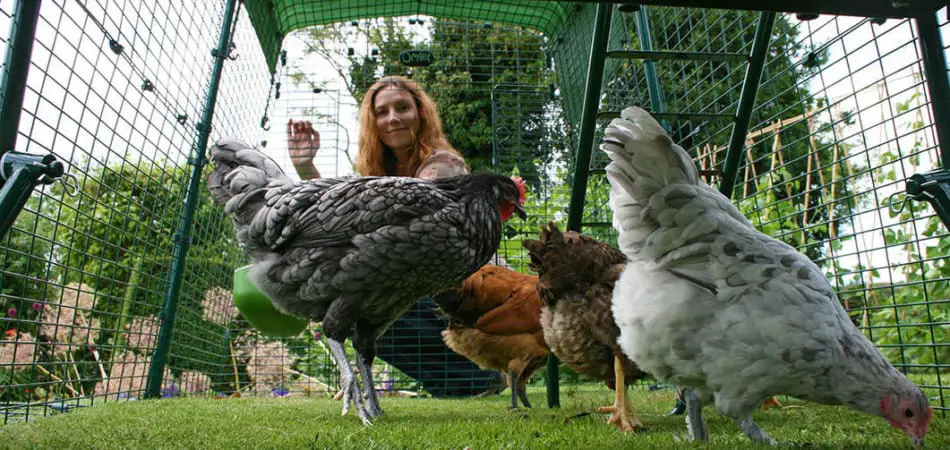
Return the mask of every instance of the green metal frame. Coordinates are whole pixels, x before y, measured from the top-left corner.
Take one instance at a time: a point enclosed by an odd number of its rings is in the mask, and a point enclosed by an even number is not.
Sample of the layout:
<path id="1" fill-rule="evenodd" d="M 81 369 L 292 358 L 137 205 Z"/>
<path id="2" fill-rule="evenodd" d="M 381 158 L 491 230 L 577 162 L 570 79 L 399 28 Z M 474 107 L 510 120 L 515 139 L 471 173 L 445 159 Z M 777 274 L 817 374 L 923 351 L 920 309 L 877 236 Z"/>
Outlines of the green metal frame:
<path id="1" fill-rule="evenodd" d="M 620 4 L 637 4 L 716 9 L 724 9 L 799 13 L 828 14 L 873 17 L 882 17 L 899 18 L 912 17 L 921 12 L 932 12 L 941 7 L 946 5 L 946 0 L 906 0 L 902 1 L 888 0 L 865 0 L 861 1 L 847 0 L 801 0 L 797 1 L 783 0 L 623 0 Z M 592 2 L 597 0 L 579 0 L 587 2 Z"/>
<path id="2" fill-rule="evenodd" d="M 930 93 L 930 104 L 934 119 L 938 139 L 940 143 L 950 142 L 950 81 L 948 81 L 947 64 L 939 28 L 934 13 L 919 14 L 915 19 L 921 44 L 922 56 L 927 85 Z M 950 152 L 941 151 L 941 160 L 943 168 L 950 168 Z"/>
<path id="3" fill-rule="evenodd" d="M 601 3 L 597 7 L 589 61 L 579 136 L 567 223 L 567 230 L 581 232 L 583 212 L 588 180 L 600 95 L 602 85 L 606 50 L 608 45 L 609 31 L 613 5 Z M 558 407 L 559 403 L 557 358 L 552 354 L 549 358 L 547 369 L 547 399 L 549 407 Z"/>
<path id="4" fill-rule="evenodd" d="M 21 0 L 16 3 L 11 28 L 0 85 L 2 96 L 0 107 L 0 184 L 0 237 L 4 236 L 37 185 L 50 183 L 64 174 L 64 165 L 51 154 L 43 156 L 28 154 L 15 151 L 18 130 L 37 23 L 42 0 L 27 1 Z"/>
<path id="5" fill-rule="evenodd" d="M 924 174 L 915 174 L 906 181 L 906 192 L 911 199 L 929 201 L 947 228 L 950 229 L 950 152 L 944 147 L 950 140 L 950 80 L 948 80 L 947 65 L 939 27 L 934 13 L 922 13 L 915 18 L 920 40 L 924 69 L 930 97 L 930 107 L 933 115 L 941 159 L 942 169 Z"/>
<path id="6" fill-rule="evenodd" d="M 31 57 L 36 27 L 38 22 L 41 0 L 29 1 L 20 0 L 16 2 L 7 48 L 0 86 L 2 94 L 2 104 L 0 104 L 0 154 L 12 150 L 15 146 L 17 132 Z"/>
<path id="7" fill-rule="evenodd" d="M 582 222 L 583 210 L 596 125 L 598 107 L 603 78 L 603 71 L 608 40 L 612 5 L 603 3 L 598 5 L 596 14 L 587 75 L 587 83 L 585 89 L 585 102 L 583 106 L 575 164 L 575 171 L 572 186 L 571 197 L 567 222 L 567 228 L 572 231 L 580 231 Z"/>
<path id="8" fill-rule="evenodd" d="M 205 153 L 209 138 L 224 62 L 228 57 L 237 9 L 237 0 L 227 0 L 217 46 L 212 52 L 214 62 L 201 119 L 196 125 L 198 133 L 192 153 L 190 178 L 183 211 L 174 240 L 175 244 L 169 274 L 169 286 L 166 292 L 160 317 L 161 325 L 158 338 L 149 369 L 146 392 L 147 398 L 157 398 L 161 396 L 162 378 L 174 328 L 177 304 L 185 269 L 187 253 L 191 242 L 192 223 L 198 200 L 202 172 L 206 159 Z"/>
<path id="9" fill-rule="evenodd" d="M 0 239 L 4 236 L 16 219 L 19 212 L 26 203 L 35 187 L 40 184 L 48 184 L 65 174 L 64 165 L 51 154 L 42 156 L 12 151 L 6 151 L 0 157 L 0 179 L 3 183 L 0 194 Z"/>
<path id="10" fill-rule="evenodd" d="M 650 97 L 651 109 L 653 113 L 661 113 L 665 112 L 663 99 L 655 66 L 655 61 L 646 58 L 643 62 L 646 76 L 646 81 Z M 653 52 L 652 40 L 649 25 L 646 6 L 641 6 L 636 12 L 636 29 L 642 51 Z"/>
<path id="11" fill-rule="evenodd" d="M 775 21 L 776 13 L 772 12 L 762 12 L 757 25 L 753 45 L 743 84 L 738 107 L 721 175 L 720 192 L 730 198 L 734 189 L 737 175 L 742 161 L 743 151 L 751 117 L 768 50 L 768 46 Z"/>
<path id="12" fill-rule="evenodd" d="M 21 1 L 16 2 L 0 85 L 2 100 L 0 107 L 0 169 L 0 182 L 3 186 L 0 190 L 0 237 L 4 236 L 31 194 L 34 187 L 41 183 L 47 183 L 63 174 L 63 164 L 50 155 L 43 156 L 31 155 L 12 151 L 15 146 L 26 84 L 41 1 Z"/>

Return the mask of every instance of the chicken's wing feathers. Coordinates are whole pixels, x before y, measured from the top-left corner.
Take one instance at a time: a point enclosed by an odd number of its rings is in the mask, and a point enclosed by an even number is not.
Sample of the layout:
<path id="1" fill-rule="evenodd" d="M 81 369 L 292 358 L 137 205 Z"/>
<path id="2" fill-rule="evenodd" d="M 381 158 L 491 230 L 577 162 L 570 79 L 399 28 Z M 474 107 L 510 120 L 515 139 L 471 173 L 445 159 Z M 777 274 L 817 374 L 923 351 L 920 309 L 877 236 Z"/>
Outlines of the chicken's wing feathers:
<path id="1" fill-rule="evenodd" d="M 406 224 L 416 219 L 440 211 L 455 199 L 441 191 L 431 183 L 407 178 L 362 177 L 325 180 L 319 183 L 305 183 L 268 195 L 268 206 L 262 209 L 251 228 L 251 239 L 259 239 L 272 249 L 295 247 L 309 247 L 349 245 L 355 236 L 372 232 L 386 226 L 397 226 Z"/>

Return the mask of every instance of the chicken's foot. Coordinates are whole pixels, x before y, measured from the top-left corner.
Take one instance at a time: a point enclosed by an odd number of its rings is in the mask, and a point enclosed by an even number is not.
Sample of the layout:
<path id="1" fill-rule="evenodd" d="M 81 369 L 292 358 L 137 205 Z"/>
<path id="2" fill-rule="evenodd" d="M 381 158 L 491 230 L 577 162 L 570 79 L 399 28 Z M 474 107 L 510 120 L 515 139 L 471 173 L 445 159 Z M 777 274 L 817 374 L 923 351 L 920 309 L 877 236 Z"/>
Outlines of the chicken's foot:
<path id="1" fill-rule="evenodd" d="M 371 417 L 377 417 L 383 414 L 380 406 L 375 388 L 374 378 L 372 370 L 372 363 L 376 355 L 369 355 L 368 352 L 360 352 L 357 357 L 357 364 L 363 380 L 364 390 L 365 407 L 367 414 Z"/>
<path id="2" fill-rule="evenodd" d="M 708 440 L 708 434 L 702 416 L 702 402 L 697 393 L 691 389 L 686 389 L 683 393 L 684 400 L 686 405 L 686 422 L 689 441 L 703 440 Z"/>
<path id="3" fill-rule="evenodd" d="M 676 401 L 673 407 L 670 411 L 665 414 L 668 416 L 681 415 L 685 413 L 686 405 L 683 396 L 684 388 L 677 386 L 675 390 Z"/>
<path id="4" fill-rule="evenodd" d="M 795 405 L 785 405 L 780 402 L 776 397 L 771 397 L 764 401 L 762 405 L 762 409 L 768 409 L 774 407 L 784 410 L 787 409 L 800 408 L 803 406 Z"/>
<path id="5" fill-rule="evenodd" d="M 741 420 L 737 419 L 736 420 L 742 430 L 750 439 L 754 443 L 764 442 L 775 447 L 776 441 L 765 432 L 755 423 L 751 417 L 747 417 Z"/>
<path id="6" fill-rule="evenodd" d="M 598 410 L 602 413 L 611 413 L 607 423 L 617 426 L 620 430 L 625 432 L 641 430 L 645 428 L 638 418 L 635 409 L 630 402 L 626 394 L 625 376 L 623 369 L 623 362 L 620 357 L 615 355 L 614 367 L 615 373 L 615 402 L 612 406 L 602 407 Z"/>
<path id="7" fill-rule="evenodd" d="M 356 409 L 361 420 L 366 425 L 372 425 L 367 413 L 363 407 L 358 381 L 349 364 L 342 342 L 328 337 L 328 346 L 336 362 L 340 372 L 341 382 L 342 389 L 344 393 L 343 400 L 344 403 L 341 415 L 346 415 L 349 410 L 351 401 L 356 405 Z"/>

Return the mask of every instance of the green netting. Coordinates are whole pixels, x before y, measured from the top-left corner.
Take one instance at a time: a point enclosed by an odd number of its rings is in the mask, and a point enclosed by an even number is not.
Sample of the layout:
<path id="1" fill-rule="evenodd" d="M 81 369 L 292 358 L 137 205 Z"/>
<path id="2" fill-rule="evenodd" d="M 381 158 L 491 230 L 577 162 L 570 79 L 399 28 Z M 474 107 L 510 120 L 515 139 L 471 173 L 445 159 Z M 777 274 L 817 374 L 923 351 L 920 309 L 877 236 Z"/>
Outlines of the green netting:
<path id="1" fill-rule="evenodd" d="M 67 164 L 67 171 L 77 177 L 79 195 L 69 196 L 59 184 L 37 188 L 8 233 L 0 240 L 0 326 L 6 334 L 0 347 L 0 424 L 65 411 L 73 407 L 144 396 L 147 372 L 161 324 L 160 313 L 190 170 L 189 157 L 203 105 L 223 11 L 222 1 L 173 6 L 166 3 L 96 4 L 89 2 L 42 2 L 15 150 L 37 154 L 52 153 Z M 227 326 L 229 314 L 218 305 L 230 306 L 231 269 L 245 257 L 234 244 L 230 221 L 205 200 L 198 211 L 173 340 L 164 387 L 167 394 L 184 382 L 189 393 L 204 392 L 229 374 Z M 246 14 L 241 14 L 235 39 L 237 59 L 228 63 L 211 136 L 233 135 L 248 139 L 254 136 L 268 90 L 266 63 Z M 12 19 L 9 3 L 3 3 L 0 27 L 7 30 Z M 119 54 L 109 47 L 112 40 L 123 47 Z"/>
<path id="2" fill-rule="evenodd" d="M 877 20 L 827 16 L 810 22 L 792 23 L 781 51 L 773 53 L 767 67 L 779 66 L 764 78 L 747 150 L 749 160 L 740 173 L 740 207 L 753 222 L 808 254 L 824 269 L 854 321 L 880 347 L 889 360 L 923 386 L 936 406 L 946 409 L 947 372 L 950 367 L 950 315 L 950 271 L 945 263 L 950 234 L 927 203 L 909 203 L 899 212 L 890 205 L 903 190 L 906 177 L 940 167 L 941 153 L 936 137 L 914 24 L 907 20 Z M 795 83 L 780 80 L 795 77 Z M 792 103 L 782 98 L 798 98 Z"/>
<path id="3" fill-rule="evenodd" d="M 596 6 L 586 5 L 577 9 L 571 21 L 566 24 L 562 32 L 553 36 L 552 55 L 557 71 L 559 93 L 563 99 L 561 103 L 569 124 L 579 124 L 582 112 L 587 75 Z M 612 19 L 608 45 L 610 49 L 622 48 L 626 42 L 622 17 L 615 15 Z M 610 73 L 616 70 L 621 61 L 607 60 L 605 64 L 605 73 Z"/>
<path id="4" fill-rule="evenodd" d="M 280 39 L 274 36 L 284 36 L 295 30 L 316 25 L 323 25 L 367 18 L 409 16 L 432 16 L 444 19 L 455 19 L 499 23 L 527 28 L 551 35 L 556 35 L 576 10 L 574 5 L 560 2 L 524 0 L 482 1 L 471 1 L 461 2 L 445 0 L 429 1 L 407 0 L 393 0 L 384 2 L 361 0 L 345 0 L 310 2 L 291 0 L 251 0 L 246 2 L 270 66 L 274 67 L 277 60 Z"/>
<path id="5" fill-rule="evenodd" d="M 940 167 L 941 152 L 936 137 L 916 34 L 911 21 L 827 16 L 803 22 L 790 15 L 778 16 L 746 142 L 734 196 L 741 211 L 763 231 L 794 246 L 818 263 L 833 283 L 853 320 L 882 350 L 893 363 L 925 388 L 938 408 L 946 408 L 946 380 L 950 359 L 948 302 L 950 298 L 950 274 L 945 263 L 949 234 L 928 203 L 902 203 L 905 179 Z M 646 7 L 654 49 L 690 52 L 749 53 L 758 13 L 752 12 Z M 734 113 L 738 107 L 746 62 L 656 61 L 664 113 Z M 719 182 L 733 119 L 725 118 L 672 118 L 664 121 L 676 139 L 691 153 L 710 184 Z M 648 84 L 642 61 L 627 61 L 606 74 L 601 113 L 616 112 L 630 104 L 650 105 Z M 606 178 L 602 172 L 607 158 L 595 151 L 585 210 L 585 231 L 611 239 L 610 210 L 605 204 Z M 633 49 L 640 49 L 634 14 L 623 14 Z"/>

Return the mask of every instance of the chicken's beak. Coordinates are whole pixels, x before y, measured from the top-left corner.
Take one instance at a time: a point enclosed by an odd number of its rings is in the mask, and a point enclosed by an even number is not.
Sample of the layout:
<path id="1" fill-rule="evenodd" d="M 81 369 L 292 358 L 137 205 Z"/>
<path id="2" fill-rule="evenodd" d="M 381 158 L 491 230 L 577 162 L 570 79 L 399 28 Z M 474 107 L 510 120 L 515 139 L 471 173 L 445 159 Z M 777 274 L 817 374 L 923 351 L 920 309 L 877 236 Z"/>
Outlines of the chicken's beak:
<path id="1" fill-rule="evenodd" d="M 521 204 L 515 203 L 513 205 L 514 211 L 522 221 L 527 219 L 527 215 Z"/>
<path id="2" fill-rule="evenodd" d="M 924 449 L 924 444 L 925 438 L 927 431 L 927 425 L 923 423 L 923 426 L 914 427 L 905 431 L 910 438 L 914 449 Z"/>

